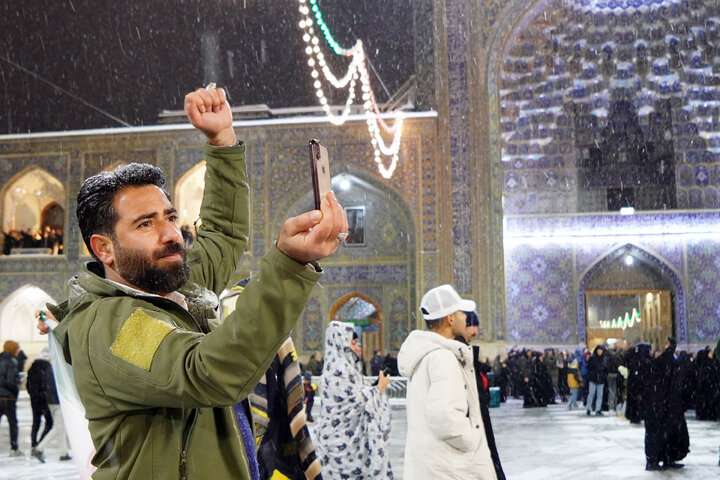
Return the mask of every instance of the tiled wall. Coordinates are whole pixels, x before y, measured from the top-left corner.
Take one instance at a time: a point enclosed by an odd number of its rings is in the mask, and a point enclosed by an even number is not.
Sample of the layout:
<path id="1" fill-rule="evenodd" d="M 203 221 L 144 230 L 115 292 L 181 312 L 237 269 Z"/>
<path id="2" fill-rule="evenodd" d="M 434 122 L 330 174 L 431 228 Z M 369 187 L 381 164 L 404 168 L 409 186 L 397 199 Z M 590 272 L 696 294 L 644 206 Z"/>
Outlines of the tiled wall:
<path id="1" fill-rule="evenodd" d="M 607 211 L 605 187 L 638 182 L 609 181 L 607 185 L 584 184 L 581 164 L 588 156 L 588 147 L 601 144 L 610 131 L 632 129 L 624 122 L 611 122 L 614 102 L 625 101 L 631 105 L 632 119 L 639 142 L 661 155 L 668 155 L 664 166 L 654 165 L 635 169 L 630 176 L 639 177 L 645 188 L 635 188 L 636 203 L 656 203 L 650 208 L 711 209 L 720 207 L 720 122 L 720 88 L 716 79 L 717 51 L 720 41 L 713 23 L 706 21 L 719 13 L 715 2 L 653 0 L 649 1 L 586 0 L 581 2 L 548 3 L 542 8 L 531 8 L 525 19 L 519 21 L 500 65 L 499 98 L 501 109 L 500 128 L 503 144 L 502 159 L 504 168 L 503 187 L 506 214 Z M 663 171 L 675 176 L 660 182 L 672 185 L 666 193 L 670 201 L 659 200 L 658 183 Z M 664 111 L 660 104 L 671 105 L 669 113 Z M 619 167 L 620 159 L 611 159 Z"/>
<path id="2" fill-rule="evenodd" d="M 584 292 L 593 274 L 613 259 L 620 252 L 632 255 L 672 286 L 674 301 L 673 313 L 678 341 L 688 343 L 715 342 L 720 335 L 720 282 L 716 281 L 720 273 L 720 213 L 643 213 L 631 216 L 599 215 L 541 217 L 508 217 L 505 239 L 505 263 L 509 342 L 542 343 L 585 343 Z"/>
<path id="3" fill-rule="evenodd" d="M 358 182 L 352 191 L 336 193 L 345 206 L 366 205 L 366 246 L 341 248 L 333 257 L 323 261 L 325 272 L 320 288 L 316 288 L 294 334 L 298 350 L 303 353 L 319 350 L 330 308 L 343 295 L 356 290 L 373 298 L 382 307 L 384 322 L 384 348 L 396 351 L 416 322 L 417 294 L 426 283 L 435 283 L 438 277 L 437 262 L 422 263 L 425 258 L 437 258 L 437 177 L 421 174 L 420 163 L 434 165 L 436 119 L 424 119 L 405 119 L 398 167 L 390 180 L 383 179 L 374 163 L 370 143 L 364 122 L 351 123 L 341 128 L 319 125 L 237 128 L 238 137 L 246 141 L 247 166 L 251 187 L 251 242 L 239 268 L 246 272 L 257 272 L 260 259 L 274 240 L 285 218 L 309 209 L 311 186 L 307 161 L 307 140 L 320 137 L 331 153 L 333 174 L 346 174 Z M 135 161 L 153 163 L 162 167 L 168 176 L 169 190 L 174 193 L 175 183 L 190 169 L 202 161 L 202 136 L 187 130 L 171 130 L 162 132 L 116 133 L 108 135 L 80 135 L 76 137 L 24 137 L 0 142 L 0 188 L 25 169 L 36 166 L 44 169 L 66 186 L 66 207 L 65 256 L 0 256 L 0 301 L 25 284 L 36 285 L 61 302 L 67 296 L 67 279 L 79 271 L 81 263 L 91 258 L 83 253 L 75 215 L 75 198 L 83 178 L 117 164 Z"/>

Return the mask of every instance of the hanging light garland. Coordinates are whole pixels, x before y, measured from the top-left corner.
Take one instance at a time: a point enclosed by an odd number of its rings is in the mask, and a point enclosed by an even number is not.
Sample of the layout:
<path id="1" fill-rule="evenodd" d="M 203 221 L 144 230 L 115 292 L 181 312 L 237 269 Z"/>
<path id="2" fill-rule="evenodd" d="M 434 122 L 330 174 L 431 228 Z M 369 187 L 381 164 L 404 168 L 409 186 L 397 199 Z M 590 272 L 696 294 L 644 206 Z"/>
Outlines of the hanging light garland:
<path id="1" fill-rule="evenodd" d="M 621 328 L 624 330 L 627 328 L 632 328 L 635 323 L 640 323 L 641 319 L 640 315 L 636 308 L 632 308 L 632 313 L 626 312 L 624 316 L 620 316 L 616 319 L 608 320 L 604 320 L 600 321 L 601 328 L 608 329 L 614 329 Z"/>
<path id="2" fill-rule="evenodd" d="M 316 0 L 298 0 L 302 18 L 298 25 L 303 31 L 303 39 L 306 44 L 306 52 L 318 100 L 330 122 L 335 125 L 341 125 L 345 123 L 355 99 L 357 79 L 360 79 L 364 111 L 374 151 L 375 161 L 381 174 L 385 178 L 391 177 L 397 165 L 402 130 L 403 116 L 402 112 L 395 112 L 395 122 L 391 128 L 380 118 L 381 114 L 375 99 L 366 65 L 366 60 L 362 42 L 358 39 L 352 48 L 346 50 L 336 42 L 324 21 Z M 319 45 L 320 41 L 316 34 L 315 24 L 320 29 L 327 43 L 336 55 L 352 57 L 347 73 L 339 80 L 329 68 Z M 336 89 L 349 88 L 348 96 L 341 114 L 336 116 L 331 110 L 323 90 L 318 69 L 322 72 L 325 79 Z M 393 135 L 392 143 L 387 146 L 381 134 L 381 130 Z M 380 155 L 392 156 L 390 167 L 386 167 Z"/>

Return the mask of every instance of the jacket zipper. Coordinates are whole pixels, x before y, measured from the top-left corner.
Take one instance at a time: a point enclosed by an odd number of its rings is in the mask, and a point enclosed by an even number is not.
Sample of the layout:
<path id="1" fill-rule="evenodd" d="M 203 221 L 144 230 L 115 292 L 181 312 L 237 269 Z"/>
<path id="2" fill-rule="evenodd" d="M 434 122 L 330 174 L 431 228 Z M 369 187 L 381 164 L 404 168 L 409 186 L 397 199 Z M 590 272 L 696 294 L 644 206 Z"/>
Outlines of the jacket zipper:
<path id="1" fill-rule="evenodd" d="M 192 409 L 191 412 L 186 421 L 182 436 L 182 450 L 180 454 L 179 475 L 180 480 L 186 480 L 189 442 L 192 432 L 194 428 L 198 413 L 198 409 Z"/>

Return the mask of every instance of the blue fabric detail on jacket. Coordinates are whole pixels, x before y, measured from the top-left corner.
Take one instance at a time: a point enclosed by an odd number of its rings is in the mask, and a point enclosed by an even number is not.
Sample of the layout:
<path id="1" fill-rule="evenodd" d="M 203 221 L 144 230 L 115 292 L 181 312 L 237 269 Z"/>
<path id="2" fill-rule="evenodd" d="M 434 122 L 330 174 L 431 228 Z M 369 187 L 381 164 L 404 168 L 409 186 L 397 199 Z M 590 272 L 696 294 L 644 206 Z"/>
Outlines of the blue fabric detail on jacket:
<path id="1" fill-rule="evenodd" d="M 248 463 L 252 480 L 260 480 L 259 468 L 256 454 L 254 436 L 249 422 L 244 410 L 242 403 L 239 403 L 234 405 L 236 415 L 243 440 L 248 459 Z"/>

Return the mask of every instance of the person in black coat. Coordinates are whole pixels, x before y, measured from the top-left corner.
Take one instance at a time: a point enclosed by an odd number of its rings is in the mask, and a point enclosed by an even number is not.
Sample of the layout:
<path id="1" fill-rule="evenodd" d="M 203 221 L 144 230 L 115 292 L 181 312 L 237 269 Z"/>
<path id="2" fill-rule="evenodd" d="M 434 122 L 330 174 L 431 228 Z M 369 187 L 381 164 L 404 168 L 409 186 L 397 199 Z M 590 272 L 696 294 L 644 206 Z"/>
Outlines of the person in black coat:
<path id="1" fill-rule="evenodd" d="M 507 363 L 501 360 L 500 355 L 497 355 L 493 363 L 493 367 L 494 381 L 495 385 L 500 388 L 500 402 L 504 403 L 506 400 L 509 379 L 508 372 L 508 368 Z"/>
<path id="2" fill-rule="evenodd" d="M 720 366 L 717 362 L 713 361 L 711 348 L 707 347 L 698 353 L 696 364 L 697 364 L 696 375 L 696 418 L 699 420 L 717 420 L 720 416 Z"/>
<path id="3" fill-rule="evenodd" d="M 386 357 L 381 351 L 376 349 L 374 352 L 373 356 L 370 361 L 370 368 L 372 376 L 378 376 L 380 371 L 382 371 L 386 366 Z"/>
<path id="4" fill-rule="evenodd" d="M 18 362 L 16 358 L 20 352 L 19 343 L 9 340 L 3 344 L 3 351 L 0 355 L 0 419 L 5 415 L 9 423 L 10 442 L 11 446 L 10 455 L 14 457 L 23 455 L 18 446 L 18 426 L 16 410 L 16 401 L 19 393 L 20 377 L 19 373 L 21 372 Z"/>
<path id="5" fill-rule="evenodd" d="M 586 413 L 589 417 L 591 414 L 594 399 L 595 401 L 595 411 L 597 416 L 602 416 L 603 397 L 604 387 L 607 381 L 608 369 L 605 357 L 604 358 L 605 349 L 601 344 L 594 348 L 593 354 L 588 361 L 588 372 L 589 390 Z"/>
<path id="6" fill-rule="evenodd" d="M 568 367 L 570 361 L 568 357 L 568 352 L 564 349 L 557 358 L 558 378 L 557 386 L 560 397 L 562 402 L 566 402 L 567 398 L 566 397 L 570 395 L 570 390 L 567 383 Z"/>
<path id="7" fill-rule="evenodd" d="M 674 357 L 676 344 L 673 338 L 669 338 L 662 353 L 652 360 L 650 366 L 650 371 L 645 384 L 645 405 L 644 409 L 646 470 L 662 470 L 670 468 L 680 468 L 685 465 L 676 462 L 685 457 L 689 450 L 689 440 L 682 405 L 682 385 L 684 378 L 678 370 Z"/>
<path id="8" fill-rule="evenodd" d="M 516 350 L 512 349 L 508 352 L 507 361 L 507 366 L 510 391 L 510 395 L 514 398 L 518 399 L 522 395 L 524 382 L 521 373 L 519 363 L 519 354 Z"/>
<path id="9" fill-rule="evenodd" d="M 685 415 L 687 401 L 686 390 L 688 373 L 691 367 L 689 362 L 680 354 L 674 364 L 667 401 L 666 425 L 667 451 L 664 460 L 664 468 L 681 468 L 683 464 L 675 463 L 686 457 L 689 452 L 689 435 Z M 668 342 L 674 350 L 675 340 L 671 337 Z"/>
<path id="10" fill-rule="evenodd" d="M 497 478 L 497 480 L 506 480 L 499 457 L 493 431 L 489 410 L 490 395 L 489 392 L 489 383 L 487 377 L 482 373 L 482 369 L 479 358 L 479 346 L 473 346 L 473 369 L 475 373 L 481 413 L 486 437 Z M 457 336 L 455 340 L 467 345 L 478 332 L 479 322 L 479 318 L 475 312 L 464 312 L 466 315 L 466 331 L 464 336 Z"/>
<path id="11" fill-rule="evenodd" d="M 555 395 L 552 376 L 548 368 L 545 358 L 546 353 L 539 353 L 537 358 L 536 367 L 537 387 L 539 392 L 538 396 L 542 399 L 541 406 L 545 406 L 549 404 L 555 404 Z M 556 362 L 553 359 L 553 364 Z"/>
<path id="12" fill-rule="evenodd" d="M 642 420 L 642 410 L 644 403 L 644 394 L 643 385 L 649 373 L 650 364 L 651 360 L 650 355 L 651 345 L 646 343 L 641 343 L 632 347 L 628 355 L 627 362 L 628 373 L 627 384 L 626 407 L 625 416 L 632 424 L 639 424 Z"/>
<path id="13" fill-rule="evenodd" d="M 45 437 L 52 428 L 54 423 L 51 411 L 49 405 L 51 399 L 55 405 L 59 403 L 53 377 L 51 363 L 46 359 L 50 356 L 48 355 L 45 348 L 40 357 L 33 362 L 28 372 L 26 388 L 30 397 L 32 413 L 33 418 L 31 432 L 31 444 L 32 448 L 37 447 L 38 443 Z M 40 439 L 38 439 L 38 434 L 43 417 L 46 421 Z"/>
<path id="14" fill-rule="evenodd" d="M 518 361 L 518 369 L 522 380 L 521 393 L 523 397 L 523 408 L 529 408 L 538 406 L 538 401 L 536 393 L 535 370 L 535 365 L 534 352 L 523 349 Z"/>
<path id="15" fill-rule="evenodd" d="M 681 387 L 682 391 L 682 407 L 684 412 L 694 408 L 694 399 L 696 379 L 696 371 L 691 357 L 686 351 L 681 351 L 678 354 L 677 362 L 679 371 L 683 378 L 683 383 Z"/>

